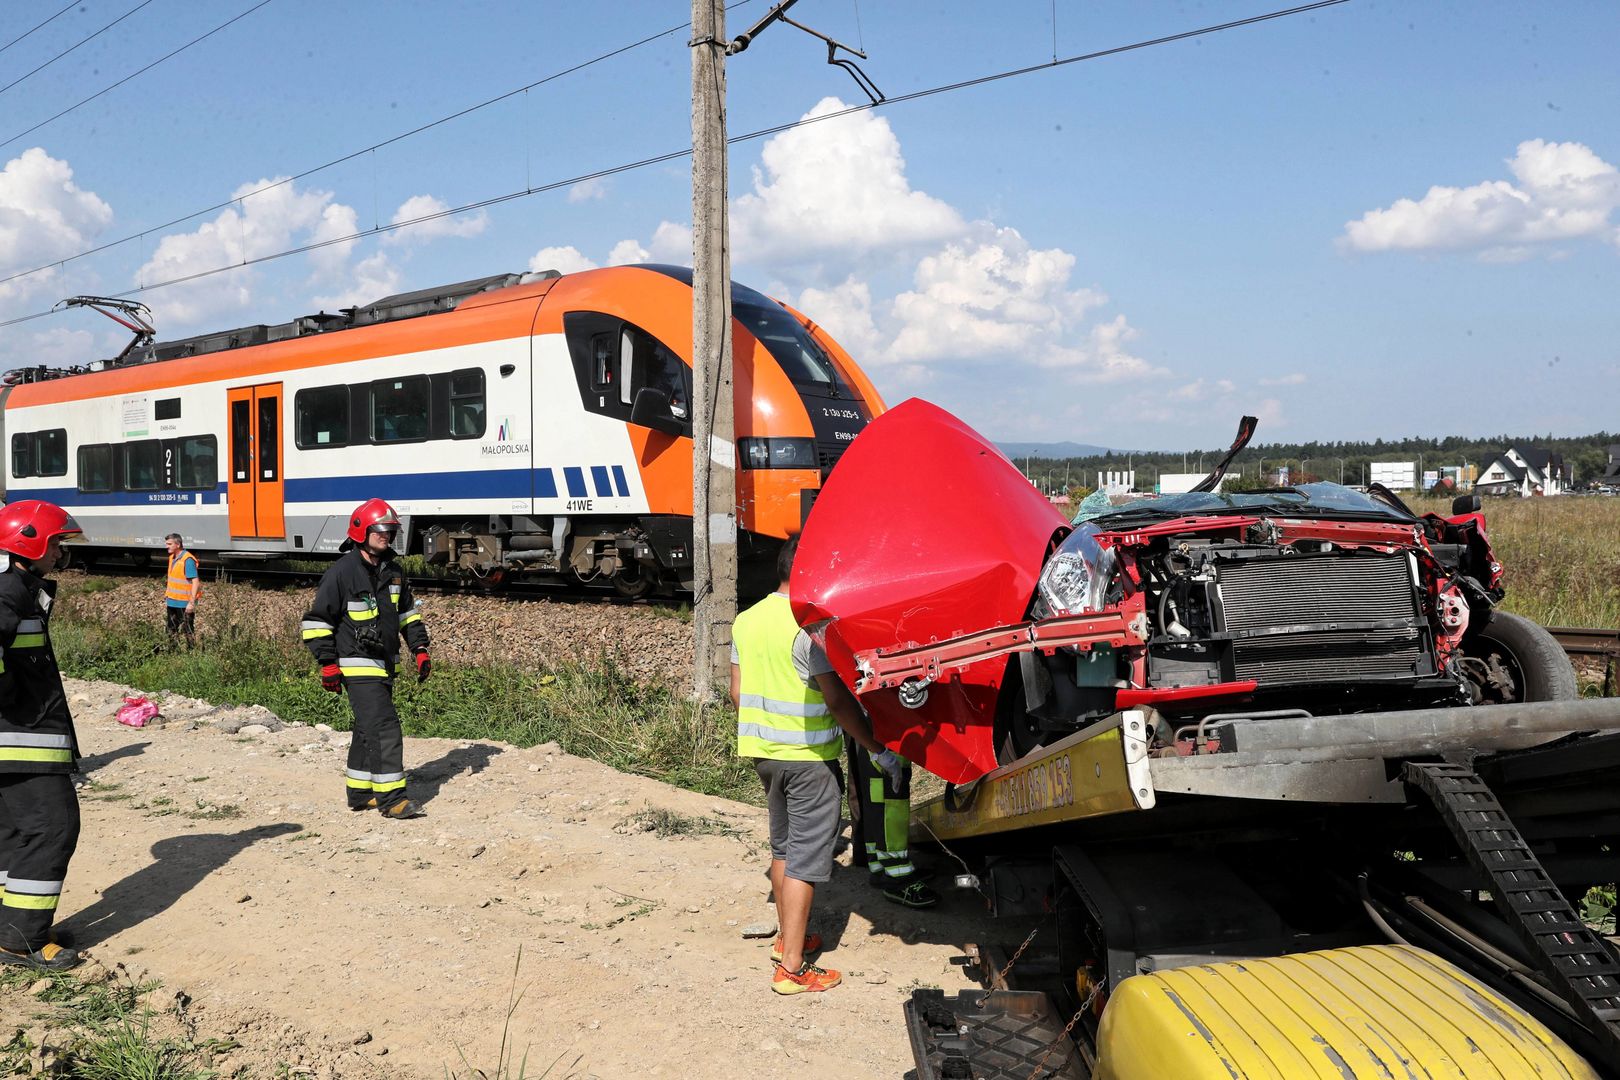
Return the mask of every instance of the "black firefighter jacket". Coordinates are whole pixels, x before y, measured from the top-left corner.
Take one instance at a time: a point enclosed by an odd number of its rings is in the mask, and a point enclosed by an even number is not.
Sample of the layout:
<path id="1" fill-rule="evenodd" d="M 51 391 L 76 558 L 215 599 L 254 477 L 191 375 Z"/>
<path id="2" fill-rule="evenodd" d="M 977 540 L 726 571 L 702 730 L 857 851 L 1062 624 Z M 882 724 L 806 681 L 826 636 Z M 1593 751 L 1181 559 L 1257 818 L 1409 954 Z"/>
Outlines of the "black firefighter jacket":
<path id="1" fill-rule="evenodd" d="M 301 623 L 302 638 L 320 665 L 337 663 L 344 678 L 393 677 L 401 634 L 413 653 L 427 650 L 429 643 L 422 616 L 397 564 L 386 560 L 375 566 L 366 561 L 357 548 L 351 548 L 324 573 L 313 604 Z"/>
<path id="2" fill-rule="evenodd" d="M 79 752 L 73 722 L 48 634 L 48 615 L 56 590 L 56 582 L 45 581 L 13 562 L 0 573 L 0 655 L 5 669 L 0 674 L 0 774 L 72 773 Z"/>

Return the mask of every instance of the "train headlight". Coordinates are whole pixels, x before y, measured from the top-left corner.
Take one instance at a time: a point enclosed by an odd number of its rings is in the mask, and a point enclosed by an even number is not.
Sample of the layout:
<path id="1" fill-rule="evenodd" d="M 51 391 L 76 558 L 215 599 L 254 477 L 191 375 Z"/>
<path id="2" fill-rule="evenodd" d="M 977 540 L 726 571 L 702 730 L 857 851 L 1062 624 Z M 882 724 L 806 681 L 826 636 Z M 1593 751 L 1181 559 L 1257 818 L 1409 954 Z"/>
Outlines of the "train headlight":
<path id="1" fill-rule="evenodd" d="M 741 467 L 745 469 L 816 469 L 817 465 L 814 441 L 808 438 L 786 437 L 744 437 L 736 440 Z"/>

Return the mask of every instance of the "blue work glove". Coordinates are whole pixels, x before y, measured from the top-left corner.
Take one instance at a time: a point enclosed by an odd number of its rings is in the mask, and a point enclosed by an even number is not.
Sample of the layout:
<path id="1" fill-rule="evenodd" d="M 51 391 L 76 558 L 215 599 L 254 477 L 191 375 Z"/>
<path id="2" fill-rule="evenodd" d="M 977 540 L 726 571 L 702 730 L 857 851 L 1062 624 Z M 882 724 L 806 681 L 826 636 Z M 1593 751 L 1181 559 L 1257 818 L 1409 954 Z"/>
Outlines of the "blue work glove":
<path id="1" fill-rule="evenodd" d="M 872 761 L 888 777 L 891 787 L 898 790 L 902 783 L 907 762 L 891 749 L 884 749 L 881 753 L 872 755 Z"/>

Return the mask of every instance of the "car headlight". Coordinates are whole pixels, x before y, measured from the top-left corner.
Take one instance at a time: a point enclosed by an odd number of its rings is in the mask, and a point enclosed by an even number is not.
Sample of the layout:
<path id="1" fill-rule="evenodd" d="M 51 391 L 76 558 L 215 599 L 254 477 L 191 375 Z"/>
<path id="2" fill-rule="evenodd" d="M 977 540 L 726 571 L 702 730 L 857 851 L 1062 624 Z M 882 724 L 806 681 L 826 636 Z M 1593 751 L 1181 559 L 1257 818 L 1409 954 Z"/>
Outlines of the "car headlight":
<path id="1" fill-rule="evenodd" d="M 1106 595 L 1115 565 L 1115 552 L 1110 548 L 1105 550 L 1095 540 L 1095 528 L 1086 523 L 1072 532 L 1047 562 L 1038 581 L 1036 613 L 1038 617 L 1074 615 L 1100 611 L 1106 604 Z"/>

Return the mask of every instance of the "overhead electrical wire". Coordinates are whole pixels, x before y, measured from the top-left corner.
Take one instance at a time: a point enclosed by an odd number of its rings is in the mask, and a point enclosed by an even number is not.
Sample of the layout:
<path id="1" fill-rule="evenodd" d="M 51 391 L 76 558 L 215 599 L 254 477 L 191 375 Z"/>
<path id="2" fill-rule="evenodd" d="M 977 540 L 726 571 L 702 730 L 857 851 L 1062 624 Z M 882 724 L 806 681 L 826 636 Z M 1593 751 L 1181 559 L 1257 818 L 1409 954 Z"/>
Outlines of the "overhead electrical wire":
<path id="1" fill-rule="evenodd" d="M 0 47 L 0 53 L 5 51 L 75 7 L 81 0 L 72 0 L 72 1 L 52 15 L 22 34 Z"/>
<path id="2" fill-rule="evenodd" d="M 889 105 L 916 100 L 1080 62 L 1110 57 L 1159 45 L 1168 44 L 1343 4 L 1350 0 L 1321 0 L 1311 3 L 1205 27 L 933 87 L 813 117 L 806 117 L 728 138 L 729 146 Z M 690 156 L 690 147 L 459 205 L 385 226 L 379 226 L 237 262 L 135 287 L 112 296 L 126 297 L 223 273 L 419 225 L 597 179 L 613 176 Z M 58 308 L 0 321 L 0 328 L 21 324 L 57 313 Z"/>
<path id="3" fill-rule="evenodd" d="M 143 0 L 136 7 L 77 42 L 73 45 L 40 64 L 33 69 L 0 88 L 0 95 L 53 64 L 117 25 L 150 4 L 154 0 Z"/>
<path id="4" fill-rule="evenodd" d="M 273 0 L 261 0 L 257 4 L 134 72 L 44 120 L 0 143 L 0 150 L 25 137 L 139 76 L 180 53 L 185 51 L 269 4 Z"/>
<path id="5" fill-rule="evenodd" d="M 535 81 L 457 111 L 242 194 L 174 218 L 169 221 L 31 268 L 0 277 L 0 285 L 52 269 L 167 229 L 197 217 L 223 209 L 284 185 L 303 179 L 504 101 L 687 28 L 691 23 L 686 22 L 660 31 L 545 76 Z M 744 6 L 754 0 L 742 0 L 727 7 L 728 11 Z"/>

